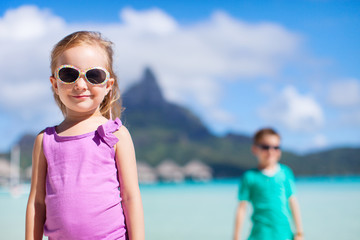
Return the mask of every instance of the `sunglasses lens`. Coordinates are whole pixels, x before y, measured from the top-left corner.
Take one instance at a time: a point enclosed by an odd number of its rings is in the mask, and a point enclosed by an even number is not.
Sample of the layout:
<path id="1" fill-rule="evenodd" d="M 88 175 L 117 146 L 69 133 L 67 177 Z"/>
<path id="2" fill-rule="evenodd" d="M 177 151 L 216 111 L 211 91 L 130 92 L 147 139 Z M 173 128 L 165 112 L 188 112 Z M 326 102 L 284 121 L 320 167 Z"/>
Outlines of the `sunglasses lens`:
<path id="1" fill-rule="evenodd" d="M 262 145 L 258 145 L 259 148 L 263 150 L 270 150 L 268 149 L 280 150 L 280 146 L 276 146 Z"/>
<path id="2" fill-rule="evenodd" d="M 78 78 L 79 76 L 79 72 L 75 69 L 67 67 L 66 67 L 59 69 L 58 75 L 60 80 L 66 83 L 70 83 L 75 82 Z"/>
<path id="3" fill-rule="evenodd" d="M 107 75 L 105 71 L 101 69 L 91 69 L 86 72 L 86 77 L 89 82 L 93 84 L 99 84 L 103 83 L 106 79 Z"/>

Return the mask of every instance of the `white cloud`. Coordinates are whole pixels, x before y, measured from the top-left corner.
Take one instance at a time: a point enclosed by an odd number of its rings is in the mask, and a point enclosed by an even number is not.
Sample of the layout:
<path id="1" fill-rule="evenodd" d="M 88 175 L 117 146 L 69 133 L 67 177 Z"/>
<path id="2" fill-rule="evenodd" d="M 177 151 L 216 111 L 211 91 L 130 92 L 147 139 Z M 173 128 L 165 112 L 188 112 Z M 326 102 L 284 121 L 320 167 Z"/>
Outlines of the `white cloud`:
<path id="1" fill-rule="evenodd" d="M 360 104 L 360 81 L 355 79 L 343 79 L 345 80 L 334 82 L 333 82 L 329 85 L 328 98 L 329 102 L 335 106 L 340 107 L 344 107 L 359 106 Z"/>
<path id="2" fill-rule="evenodd" d="M 158 34 L 162 35 L 171 33 L 177 30 L 177 24 L 175 20 L 171 17 L 159 9 L 155 8 L 156 9 L 147 10 L 140 12 L 136 11 L 131 8 L 125 8 L 120 12 L 120 17 L 124 22 L 127 27 L 132 31 L 140 32 L 141 34 L 145 33 L 154 34 Z"/>
<path id="3" fill-rule="evenodd" d="M 323 112 L 320 106 L 312 96 L 308 95 L 300 95 L 297 91 L 293 86 L 288 86 L 277 96 L 270 100 L 270 102 L 261 108 L 260 107 L 259 113 L 261 117 L 270 123 L 282 125 L 291 130 L 300 131 L 311 131 L 319 128 L 323 125 L 324 121 Z"/>
<path id="4" fill-rule="evenodd" d="M 21 41 L 25 41 L 37 39 L 43 37 L 50 31 L 64 27 L 64 21 L 60 18 L 52 15 L 49 10 L 41 10 L 34 6 L 28 6 L 19 7 L 18 9 L 13 9 L 6 11 L 5 15 L 0 21 L 0 40 Z"/>

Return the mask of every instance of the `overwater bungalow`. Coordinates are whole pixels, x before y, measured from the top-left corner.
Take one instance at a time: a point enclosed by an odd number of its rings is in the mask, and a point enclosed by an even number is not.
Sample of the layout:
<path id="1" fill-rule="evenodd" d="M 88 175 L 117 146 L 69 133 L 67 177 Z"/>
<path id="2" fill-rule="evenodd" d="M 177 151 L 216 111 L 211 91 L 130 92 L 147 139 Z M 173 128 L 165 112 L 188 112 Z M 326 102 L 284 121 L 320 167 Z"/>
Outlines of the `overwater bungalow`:
<path id="1" fill-rule="evenodd" d="M 183 169 L 174 162 L 175 161 L 169 160 L 164 160 L 163 162 L 158 165 L 156 169 L 160 180 L 167 182 L 181 182 L 185 179 L 185 175 Z"/>
<path id="2" fill-rule="evenodd" d="M 199 160 L 192 160 L 184 166 L 184 172 L 187 178 L 198 181 L 207 181 L 211 179 L 212 179 L 212 169 L 208 166 Z"/>

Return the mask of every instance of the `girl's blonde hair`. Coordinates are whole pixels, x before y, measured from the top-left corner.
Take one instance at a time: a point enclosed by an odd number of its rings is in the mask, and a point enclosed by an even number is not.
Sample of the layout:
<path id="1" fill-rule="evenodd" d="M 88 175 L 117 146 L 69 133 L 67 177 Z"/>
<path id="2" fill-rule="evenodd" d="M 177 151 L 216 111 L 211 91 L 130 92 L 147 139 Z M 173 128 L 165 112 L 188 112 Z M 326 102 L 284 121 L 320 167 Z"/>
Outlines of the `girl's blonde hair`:
<path id="1" fill-rule="evenodd" d="M 77 46 L 84 45 L 94 45 L 99 47 L 105 51 L 107 59 L 107 64 L 106 69 L 110 72 L 110 77 L 114 79 L 114 83 L 110 91 L 104 98 L 100 106 L 100 111 L 103 116 L 108 119 L 113 118 L 120 117 L 122 105 L 121 107 L 120 91 L 118 86 L 117 77 L 113 70 L 113 53 L 112 42 L 103 38 L 101 33 L 97 32 L 87 31 L 79 31 L 71 34 L 65 37 L 56 44 L 53 49 L 51 53 L 51 68 L 52 76 L 55 76 L 55 72 L 57 67 L 57 63 L 58 59 L 62 53 L 66 50 Z M 64 116 L 66 115 L 66 107 L 61 101 L 58 95 L 53 91 L 55 100 L 57 104 L 60 108 Z"/>

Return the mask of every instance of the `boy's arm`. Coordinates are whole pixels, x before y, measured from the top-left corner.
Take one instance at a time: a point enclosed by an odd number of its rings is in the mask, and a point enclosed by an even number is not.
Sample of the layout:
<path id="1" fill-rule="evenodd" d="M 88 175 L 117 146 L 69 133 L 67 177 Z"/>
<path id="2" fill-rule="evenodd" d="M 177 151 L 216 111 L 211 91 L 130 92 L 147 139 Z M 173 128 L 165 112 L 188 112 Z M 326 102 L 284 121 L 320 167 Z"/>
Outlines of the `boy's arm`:
<path id="1" fill-rule="evenodd" d="M 303 238 L 303 230 L 301 218 L 300 209 L 298 202 L 295 196 L 291 196 L 289 199 L 289 203 L 293 218 L 296 230 L 295 237 L 294 235 L 294 240 L 302 240 Z"/>
<path id="2" fill-rule="evenodd" d="M 122 199 L 122 203 L 124 210 L 126 226 L 130 240 L 145 240 L 144 219 L 142 202 L 141 198 L 138 181 L 135 152 L 132 140 L 130 134 L 126 128 L 123 126 L 114 134 L 119 138 L 119 142 L 116 146 L 116 159 L 117 163 L 121 194 Z"/>
<path id="3" fill-rule="evenodd" d="M 43 237 L 43 229 L 46 217 L 45 195 L 46 193 L 45 184 L 46 180 L 47 166 L 46 159 L 44 155 L 42 145 L 43 135 L 42 133 L 37 136 L 35 141 L 33 150 L 32 159 L 32 168 L 31 187 L 28 201 L 27 205 L 26 216 L 26 240 L 33 240 L 37 239 L 41 240 Z"/>
<path id="4" fill-rule="evenodd" d="M 239 240 L 241 236 L 241 232 L 243 225 L 246 213 L 247 201 L 240 201 L 237 208 L 236 213 L 235 223 L 233 239 L 235 240 Z"/>

